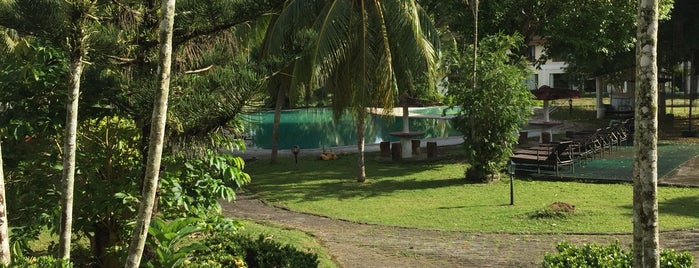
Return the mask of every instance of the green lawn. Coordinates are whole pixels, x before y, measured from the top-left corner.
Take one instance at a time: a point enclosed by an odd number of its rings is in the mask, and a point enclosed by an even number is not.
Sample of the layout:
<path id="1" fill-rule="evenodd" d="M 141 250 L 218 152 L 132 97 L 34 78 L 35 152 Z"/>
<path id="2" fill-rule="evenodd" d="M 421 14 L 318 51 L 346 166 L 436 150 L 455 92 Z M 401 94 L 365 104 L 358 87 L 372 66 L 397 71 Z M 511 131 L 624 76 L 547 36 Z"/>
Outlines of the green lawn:
<path id="1" fill-rule="evenodd" d="M 252 177 L 252 183 L 248 187 L 271 201 L 294 210 L 315 213 L 348 220 L 370 223 L 444 230 L 529 233 L 554 232 L 630 232 L 632 228 L 632 186 L 628 184 L 595 184 L 587 183 L 538 181 L 523 179 L 515 179 L 515 206 L 509 206 L 509 180 L 488 184 L 470 184 L 461 179 L 465 165 L 453 159 L 435 163 L 418 162 L 388 163 L 376 161 L 376 154 L 367 154 L 368 183 L 360 184 L 353 179 L 357 156 L 350 155 L 334 161 L 320 161 L 311 156 L 301 158 L 297 167 L 289 157 L 276 165 L 271 165 L 264 161 L 250 162 L 246 170 Z M 662 187 L 659 191 L 660 225 L 662 230 L 699 228 L 699 188 Z M 576 205 L 576 212 L 566 218 L 551 218 L 537 219 L 530 216 L 557 201 Z"/>

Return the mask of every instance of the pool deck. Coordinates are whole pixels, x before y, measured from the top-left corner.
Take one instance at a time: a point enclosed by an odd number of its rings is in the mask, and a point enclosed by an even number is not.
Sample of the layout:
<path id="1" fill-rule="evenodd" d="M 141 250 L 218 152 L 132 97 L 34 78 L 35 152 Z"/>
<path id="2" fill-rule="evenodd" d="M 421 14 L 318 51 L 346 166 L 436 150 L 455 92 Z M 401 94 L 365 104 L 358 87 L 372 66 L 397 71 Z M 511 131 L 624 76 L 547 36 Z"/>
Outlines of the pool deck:
<path id="1" fill-rule="evenodd" d="M 451 119 L 455 117 L 455 115 L 437 115 L 423 114 L 412 112 L 410 112 L 416 109 L 420 109 L 423 107 L 409 107 L 409 118 L 422 118 L 445 119 Z M 369 109 L 369 112 L 375 114 L 380 115 L 384 115 L 388 114 L 397 117 L 403 116 L 403 112 L 402 107 L 397 107 L 392 109 L 389 113 L 385 113 L 383 108 L 375 108 Z"/>
<path id="2" fill-rule="evenodd" d="M 271 149 L 249 148 L 242 152 L 233 152 L 234 155 L 242 157 L 244 159 L 269 159 L 271 153 Z M 463 139 L 462 136 L 451 136 L 453 137 L 441 138 L 435 138 L 421 139 L 421 147 L 426 146 L 426 142 L 437 142 L 437 146 L 442 146 L 455 145 L 463 143 Z M 347 152 L 348 153 L 354 153 L 358 152 L 357 145 L 352 145 L 348 146 L 344 146 L 326 147 L 325 150 L 337 153 Z M 310 149 L 301 148 L 300 155 L 318 155 L 322 153 L 323 149 L 321 148 L 308 148 Z M 365 144 L 365 152 L 376 152 L 380 151 L 379 143 L 373 144 Z M 290 149 L 277 150 L 280 157 L 292 157 L 293 155 Z"/>
<path id="3" fill-rule="evenodd" d="M 660 173 L 659 180 L 659 185 L 665 185 L 699 187 L 699 155 L 695 155 L 686 161 L 682 163 L 663 176 Z M 258 160 L 269 159 L 271 155 L 271 149 L 249 148 L 243 152 L 239 151 L 232 152 L 233 155 L 239 156 L 246 160 Z M 425 147 L 427 142 L 437 142 L 437 146 L 446 146 L 463 144 L 463 136 L 453 136 L 445 138 L 430 138 L 421 140 L 421 147 Z M 325 150 L 332 151 L 336 153 L 357 153 L 357 145 L 346 146 L 326 147 Z M 565 132 L 565 130 L 581 128 L 577 123 L 564 121 L 564 124 L 557 128 L 557 132 Z M 318 155 L 322 153 L 324 149 L 318 148 L 301 148 L 300 155 Z M 448 115 L 445 117 L 438 115 L 427 115 L 414 113 L 410 113 L 410 118 L 452 118 Z M 365 152 L 376 152 L 380 151 L 379 143 L 374 144 L 365 144 Z M 293 157 L 290 149 L 283 149 L 278 151 L 279 157 Z M 526 128 L 529 132 L 529 137 L 535 137 L 539 135 L 537 129 Z M 398 107 L 393 109 L 392 113 L 397 116 L 402 116 L 402 108 Z M 570 179 L 580 179 L 574 174 L 561 174 Z M 382 109 L 372 109 L 372 112 L 378 114 L 384 114 Z M 606 179 L 600 179 L 602 182 Z"/>

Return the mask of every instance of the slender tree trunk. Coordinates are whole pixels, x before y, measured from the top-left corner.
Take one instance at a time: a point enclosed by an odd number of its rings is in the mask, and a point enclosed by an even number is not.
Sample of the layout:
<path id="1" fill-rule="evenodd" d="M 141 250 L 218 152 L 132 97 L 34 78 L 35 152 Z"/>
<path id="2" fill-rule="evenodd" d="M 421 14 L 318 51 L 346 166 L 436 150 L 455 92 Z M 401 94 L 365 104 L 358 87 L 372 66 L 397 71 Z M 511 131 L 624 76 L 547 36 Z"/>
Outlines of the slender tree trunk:
<path id="1" fill-rule="evenodd" d="M 478 23 L 479 19 L 478 16 L 479 10 L 479 0 L 471 0 L 473 1 L 472 5 L 472 9 L 474 17 L 474 30 L 473 53 L 473 89 L 475 90 L 477 87 L 477 71 L 478 63 L 477 65 L 478 55 Z"/>
<path id="2" fill-rule="evenodd" d="M 82 45 L 78 44 L 77 50 L 72 58 L 71 67 L 71 86 L 72 90 L 68 97 L 65 135 L 64 140 L 62 184 L 61 211 L 61 221 L 59 237 L 59 255 L 61 259 L 70 260 L 71 241 L 72 229 L 73 198 L 76 165 L 75 160 L 78 117 L 78 109 L 80 90 L 80 83 L 83 70 L 83 59 L 85 55 L 82 51 Z"/>
<path id="3" fill-rule="evenodd" d="M 657 127 L 658 89 L 657 80 L 658 76 L 657 61 L 658 2 L 657 0 L 639 0 L 637 28 L 636 59 L 636 92 L 634 152 L 634 243 L 633 247 L 634 267 L 659 267 L 659 239 L 657 191 Z"/>
<path id="4" fill-rule="evenodd" d="M 7 209 L 5 194 L 4 174 L 3 165 L 2 150 L 1 146 L 3 141 L 0 138 L 0 262 L 6 266 L 11 262 L 11 256 L 9 246 L 8 224 L 7 217 Z"/>
<path id="5" fill-rule="evenodd" d="M 357 182 L 365 182 L 366 178 L 365 164 L 364 153 L 365 146 L 364 139 L 364 134 L 366 113 L 365 113 L 363 108 L 358 108 L 359 112 L 357 114 L 357 126 L 358 148 L 358 167 Z"/>
<path id="6" fill-rule="evenodd" d="M 471 6 L 472 11 L 474 18 L 474 29 L 473 52 L 473 70 L 472 77 L 473 81 L 472 82 L 473 90 L 476 91 L 478 85 L 477 81 L 478 59 L 478 22 L 479 4 L 479 0 L 468 0 Z M 475 129 L 476 120 L 472 114 L 470 118 L 471 129 Z M 475 131 L 471 131 L 471 139 L 475 141 L 477 134 Z"/>
<path id="7" fill-rule="evenodd" d="M 279 128 L 281 112 L 285 96 L 284 91 L 279 85 L 278 90 L 277 98 L 275 106 L 275 110 L 273 126 L 272 147 L 270 161 L 273 165 L 278 162 L 278 150 Z"/>
<path id="8" fill-rule="evenodd" d="M 175 0 L 163 0 L 161 10 L 162 16 L 159 33 L 159 41 L 161 45 L 159 71 L 160 69 L 160 88 L 157 92 L 153 110 L 148 160 L 141 203 L 139 207 L 136 224 L 131 241 L 125 267 L 130 267 L 134 268 L 139 266 L 144 248 L 152 215 L 158 183 L 161 160 L 164 143 L 164 135 L 166 123 L 171 69 L 172 43 L 173 29 L 175 10 Z"/>

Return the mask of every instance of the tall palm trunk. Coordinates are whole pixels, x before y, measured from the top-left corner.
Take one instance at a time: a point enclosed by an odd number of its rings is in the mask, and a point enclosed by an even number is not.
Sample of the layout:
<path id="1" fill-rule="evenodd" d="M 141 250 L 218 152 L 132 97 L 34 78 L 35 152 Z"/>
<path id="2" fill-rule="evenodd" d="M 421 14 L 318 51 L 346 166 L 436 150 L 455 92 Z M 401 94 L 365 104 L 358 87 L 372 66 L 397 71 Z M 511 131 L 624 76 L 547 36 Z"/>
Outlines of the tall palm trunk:
<path id="1" fill-rule="evenodd" d="M 71 86 L 72 90 L 68 97 L 65 134 L 64 140 L 63 159 L 62 188 L 61 206 L 62 210 L 61 217 L 61 224 L 59 238 L 59 254 L 62 259 L 69 260 L 70 258 L 72 227 L 73 198 L 76 163 L 75 163 L 79 97 L 80 93 L 80 83 L 83 70 L 83 61 L 85 54 L 81 40 L 74 40 L 78 44 L 74 49 L 70 70 L 71 76 Z"/>
<path id="2" fill-rule="evenodd" d="M 357 182 L 364 182 L 366 179 L 364 152 L 365 149 L 364 136 L 365 123 L 366 113 L 363 108 L 358 108 L 357 117 L 357 126 L 358 148 L 358 167 Z"/>
<path id="3" fill-rule="evenodd" d="M 159 176 L 159 172 L 164 142 L 164 135 L 166 123 L 170 81 L 172 50 L 172 42 L 175 7 L 176 0 L 163 0 L 161 9 L 162 17 L 159 32 L 159 41 L 161 45 L 159 71 L 160 69 L 160 87 L 156 95 L 151 122 L 152 126 L 150 137 L 149 151 L 141 203 L 139 208 L 136 225 L 132 237 L 125 267 L 138 267 L 143 253 L 154 206 Z"/>
<path id="4" fill-rule="evenodd" d="M 5 194 L 4 174 L 3 167 L 2 149 L 1 146 L 2 142 L 0 138 L 0 263 L 8 266 L 11 260 L 11 256 L 9 246 L 8 226 L 7 215 L 7 209 Z"/>
<path id="5" fill-rule="evenodd" d="M 278 147 L 279 131 L 279 127 L 281 114 L 281 110 L 284 103 L 285 94 L 283 88 L 280 86 L 277 87 L 278 92 L 277 97 L 275 108 L 273 127 L 272 144 L 270 161 L 273 165 L 278 162 L 278 153 L 279 145 Z"/>
<path id="6" fill-rule="evenodd" d="M 657 80 L 658 76 L 657 61 L 658 2 L 657 0 L 640 0 L 638 8 L 636 54 L 635 130 L 634 139 L 634 170 L 633 174 L 634 182 L 634 240 L 633 251 L 634 267 L 659 267 L 659 239 L 657 191 L 657 125 L 658 89 Z"/>

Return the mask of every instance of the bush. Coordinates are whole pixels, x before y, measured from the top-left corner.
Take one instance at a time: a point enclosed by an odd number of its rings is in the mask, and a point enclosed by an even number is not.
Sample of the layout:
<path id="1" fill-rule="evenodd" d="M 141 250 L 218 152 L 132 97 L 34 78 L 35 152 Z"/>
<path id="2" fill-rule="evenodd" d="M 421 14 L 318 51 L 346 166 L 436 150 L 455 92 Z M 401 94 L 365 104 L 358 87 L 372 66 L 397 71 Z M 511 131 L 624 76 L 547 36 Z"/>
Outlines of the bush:
<path id="1" fill-rule="evenodd" d="M 244 235 L 229 233 L 222 233 L 205 239 L 204 243 L 209 249 L 205 251 L 195 251 L 190 262 L 187 263 L 188 267 L 300 267 L 317 267 L 318 263 L 318 259 L 317 254 L 302 252 L 289 245 L 284 245 L 260 235 L 257 239 Z"/>
<path id="2" fill-rule="evenodd" d="M 71 262 L 60 259 L 55 258 L 51 256 L 28 257 L 18 256 L 13 256 L 12 261 L 8 267 L 39 268 L 71 268 L 74 266 Z M 5 267 L 4 265 L 0 265 L 0 267 Z"/>
<path id="3" fill-rule="evenodd" d="M 628 250 L 622 249 L 617 241 L 607 246 L 601 246 L 594 244 L 585 244 L 581 247 L 576 246 L 566 242 L 558 244 L 557 249 L 559 253 L 555 255 L 546 253 L 542 267 L 581 267 L 579 268 L 588 267 L 632 267 L 632 253 Z M 660 268 L 688 268 L 693 266 L 693 257 L 687 252 L 677 252 L 673 250 L 662 250 L 660 254 Z"/>
<path id="4" fill-rule="evenodd" d="M 509 51 L 515 51 L 522 45 L 522 37 L 499 34 L 483 38 L 479 44 L 478 65 L 475 89 L 473 83 L 473 47 L 466 49 L 454 49 L 448 53 L 447 60 L 449 71 L 449 88 L 448 95 L 451 105 L 460 106 L 461 110 L 454 119 L 454 126 L 463 134 L 466 160 L 471 166 L 465 173 L 466 180 L 478 182 L 489 182 L 499 179 L 499 174 L 512 154 L 512 149 L 518 138 L 520 126 L 527 123 L 532 113 L 533 96 L 524 82 L 529 74 L 525 59 L 514 55 Z"/>

